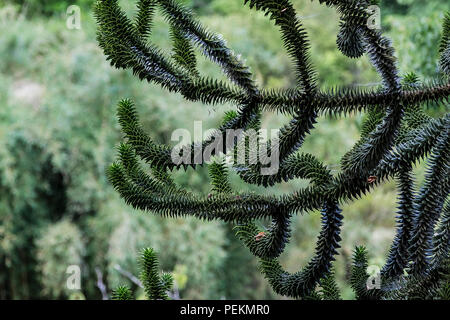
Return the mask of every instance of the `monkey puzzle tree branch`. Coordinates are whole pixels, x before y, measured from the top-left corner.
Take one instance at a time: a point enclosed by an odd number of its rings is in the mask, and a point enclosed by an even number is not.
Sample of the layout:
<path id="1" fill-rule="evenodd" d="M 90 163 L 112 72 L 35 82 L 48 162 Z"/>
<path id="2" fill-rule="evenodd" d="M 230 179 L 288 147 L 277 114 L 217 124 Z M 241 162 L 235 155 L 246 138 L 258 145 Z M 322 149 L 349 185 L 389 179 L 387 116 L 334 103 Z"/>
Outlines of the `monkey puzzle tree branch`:
<path id="1" fill-rule="evenodd" d="M 450 113 L 435 120 L 422 110 L 424 104 L 444 104 L 449 102 L 450 18 L 445 16 L 440 52 L 440 78 L 423 85 L 413 73 L 400 77 L 393 48 L 389 39 L 367 25 L 369 0 L 318 0 L 324 4 L 335 7 L 340 14 L 340 28 L 336 44 L 342 53 L 351 58 L 359 58 L 365 53 L 382 80 L 382 87 L 371 90 L 343 87 L 318 89 L 317 75 L 311 63 L 309 39 L 290 0 L 244 0 L 244 4 L 263 12 L 279 27 L 284 47 L 294 63 L 296 82 L 294 88 L 266 90 L 258 87 L 250 70 L 228 46 L 223 38 L 202 26 L 191 11 L 173 0 L 138 0 L 138 14 L 132 21 L 120 8 L 117 0 L 99 0 L 95 6 L 95 14 L 98 24 L 98 40 L 112 66 L 131 70 L 140 78 L 182 95 L 186 100 L 212 104 L 233 104 L 238 110 L 226 114 L 221 126 L 207 139 L 178 148 L 156 143 L 141 127 L 137 113 L 130 99 L 119 102 L 118 117 L 126 142 L 119 147 L 118 161 L 109 168 L 108 177 L 115 188 L 127 203 L 138 209 L 169 217 L 191 216 L 205 220 L 219 220 L 236 223 L 237 236 L 261 262 L 261 270 L 277 293 L 298 298 L 329 296 L 314 291 L 318 285 L 332 296 L 337 287 L 330 279 L 332 262 L 339 246 L 342 217 L 340 203 L 359 198 L 388 179 L 396 178 L 398 182 L 398 221 L 397 232 L 381 276 L 390 285 L 370 293 L 365 287 L 367 255 L 363 248 L 356 249 L 352 286 L 360 299 L 374 299 L 396 296 L 410 296 L 419 283 L 428 283 L 430 288 L 441 288 L 443 264 L 448 257 L 448 230 L 449 156 Z M 196 161 L 196 151 L 210 150 L 210 156 L 217 157 L 228 154 L 236 158 L 242 145 L 244 163 L 236 163 L 233 167 L 244 182 L 268 187 L 295 179 L 309 179 L 310 185 L 289 194 L 276 196 L 234 192 L 228 180 L 228 171 L 224 164 L 215 160 L 209 167 L 213 192 L 206 197 L 177 186 L 170 176 L 170 171 L 204 164 Z M 344 116 L 355 112 L 367 112 L 360 139 L 341 159 L 341 171 L 335 175 L 316 156 L 298 152 L 321 114 Z M 285 272 L 277 260 L 290 240 L 290 223 L 293 215 L 319 209 L 322 215 L 322 228 L 316 246 L 316 254 L 303 270 L 293 274 Z M 281 128 L 278 139 L 271 139 L 261 145 L 257 136 L 257 150 L 268 150 L 267 154 L 253 153 L 247 142 L 251 131 L 260 130 L 262 110 L 291 115 L 291 121 Z M 168 22 L 173 49 L 169 57 L 149 40 L 154 16 L 159 13 Z M 227 81 L 202 76 L 196 61 L 196 49 L 221 68 Z M 430 155 L 425 183 L 418 196 L 415 192 L 411 170 L 413 164 Z M 270 174 L 263 173 L 264 164 L 252 161 L 277 155 L 278 170 Z M 216 139 L 226 139 L 229 130 L 240 130 L 240 134 L 224 146 L 216 148 Z M 257 226 L 256 221 L 268 218 L 273 222 L 265 229 Z M 190 156 L 174 162 L 174 156 L 185 152 Z M 155 296 L 163 296 L 164 286 L 161 281 Z M 116 296 L 129 297 L 129 292 L 123 287 Z M 150 165 L 150 173 L 141 166 L 139 159 Z M 435 294 L 438 289 L 429 289 L 423 296 Z M 411 273 L 405 280 L 402 276 L 406 269 Z M 433 232 L 439 220 L 437 234 Z"/>

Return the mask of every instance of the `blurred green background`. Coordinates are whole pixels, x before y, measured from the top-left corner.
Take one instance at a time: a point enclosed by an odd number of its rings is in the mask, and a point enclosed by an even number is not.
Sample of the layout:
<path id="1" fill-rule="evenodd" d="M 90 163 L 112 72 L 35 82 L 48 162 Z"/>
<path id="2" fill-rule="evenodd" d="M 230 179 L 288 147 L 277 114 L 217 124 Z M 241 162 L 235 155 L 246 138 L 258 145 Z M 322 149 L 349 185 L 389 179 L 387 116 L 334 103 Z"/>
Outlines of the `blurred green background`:
<path id="1" fill-rule="evenodd" d="M 104 282 L 108 293 L 119 284 L 135 285 L 124 273 L 138 275 L 137 255 L 142 247 L 150 246 L 159 252 L 162 270 L 174 273 L 178 294 L 185 299 L 277 299 L 257 269 L 256 259 L 235 240 L 231 226 L 216 222 L 207 223 L 192 219 L 161 219 L 149 213 L 138 212 L 125 205 L 106 180 L 104 170 L 113 160 L 121 136 L 115 114 L 116 103 L 122 98 L 132 98 L 136 103 L 145 127 L 157 141 L 169 143 L 172 131 L 178 127 L 193 131 L 193 120 L 202 120 L 204 129 L 217 127 L 224 112 L 233 107 L 225 105 L 212 107 L 184 101 L 178 94 L 169 94 L 156 86 L 141 82 L 128 71 L 119 71 L 109 66 L 95 40 L 96 28 L 91 9 L 92 0 L 34 0 L 0 1 L 0 299 L 102 299 L 98 282 Z M 284 51 L 278 30 L 262 14 L 243 6 L 241 0 L 185 0 L 204 24 L 227 39 L 229 46 L 246 58 L 259 84 L 266 87 L 291 87 L 294 82 L 291 62 Z M 436 76 L 438 46 L 443 11 L 449 9 L 445 0 L 385 0 L 381 2 L 382 27 L 393 40 L 402 73 L 414 71 L 424 80 Z M 355 245 L 366 245 L 371 253 L 370 264 L 382 266 L 394 233 L 395 217 L 395 184 L 391 181 L 358 201 L 344 205 L 343 243 L 336 264 L 338 279 L 345 299 L 353 298 L 346 281 L 351 254 Z M 339 85 L 370 87 L 378 85 L 380 80 L 365 58 L 356 61 L 346 58 L 336 48 L 338 17 L 334 10 L 307 0 L 294 0 L 295 5 L 309 33 L 313 60 L 319 73 L 320 85 L 327 88 Z M 339 169 L 339 159 L 357 139 L 363 115 L 358 114 L 342 119 L 323 117 L 306 141 L 304 150 L 313 153 L 335 170 Z M 287 270 L 294 272 L 304 266 L 312 255 L 320 224 L 319 213 L 294 217 L 292 241 L 281 258 Z M 205 194 L 209 192 L 207 170 L 175 174 L 178 184 Z M 233 175 L 235 189 L 282 194 L 306 185 L 308 181 L 295 181 L 265 190 L 246 185 Z M 81 290 L 69 290 L 66 285 L 68 265 L 79 265 L 81 269 Z M 167 26 L 159 16 L 151 40 L 169 50 Z M 81 7 L 81 29 L 68 29 L 66 9 L 73 4 Z M 277 128 L 288 120 L 284 116 L 265 113 L 262 126 Z M 218 68 L 202 58 L 199 60 L 201 72 L 220 77 Z M 133 1 L 122 1 L 123 6 L 131 16 L 136 9 Z M 420 183 L 423 166 L 417 168 Z"/>

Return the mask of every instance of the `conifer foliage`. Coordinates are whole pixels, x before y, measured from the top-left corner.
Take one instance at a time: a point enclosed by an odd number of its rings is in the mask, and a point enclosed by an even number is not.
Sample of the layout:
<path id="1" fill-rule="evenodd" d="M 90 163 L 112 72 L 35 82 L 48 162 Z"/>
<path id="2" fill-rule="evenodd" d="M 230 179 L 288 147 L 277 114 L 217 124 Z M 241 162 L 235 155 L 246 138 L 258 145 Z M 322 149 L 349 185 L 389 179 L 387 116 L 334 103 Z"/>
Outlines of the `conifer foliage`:
<path id="1" fill-rule="evenodd" d="M 291 121 L 280 129 L 278 142 L 268 141 L 266 146 L 271 150 L 279 149 L 279 170 L 273 175 L 260 174 L 261 165 L 248 162 L 232 167 L 244 182 L 265 187 L 295 179 L 310 179 L 309 187 L 279 197 L 234 191 L 228 180 L 228 168 L 218 154 L 209 168 L 212 186 L 211 194 L 204 197 L 177 186 L 171 178 L 171 171 L 190 166 L 196 170 L 197 164 L 176 164 L 171 159 L 171 147 L 156 143 L 141 126 L 132 100 L 121 100 L 117 115 L 126 140 L 119 148 L 118 161 L 109 168 L 108 177 L 125 202 L 138 209 L 167 217 L 191 216 L 204 220 L 220 220 L 235 224 L 237 236 L 259 260 L 261 271 L 278 294 L 296 298 L 340 299 L 339 291 L 333 279 L 332 265 L 340 245 L 340 232 L 344 216 L 340 207 L 341 202 L 357 199 L 390 178 L 398 182 L 398 222 L 396 235 L 381 274 L 381 288 L 367 291 L 367 251 L 363 248 L 356 248 L 351 283 L 359 299 L 399 299 L 448 297 L 449 258 L 450 112 L 438 119 L 425 114 L 424 105 L 448 105 L 450 94 L 450 13 L 445 16 L 439 59 L 440 70 L 434 81 L 423 83 L 412 73 L 402 77 L 397 67 L 394 48 L 382 32 L 368 26 L 370 0 L 318 0 L 322 4 L 336 8 L 340 16 L 340 29 L 337 39 L 338 49 L 351 59 L 367 55 L 382 80 L 382 86 L 372 90 L 345 88 L 322 89 L 318 87 L 318 76 L 310 59 L 309 38 L 292 3 L 287 0 L 245 0 L 244 5 L 265 13 L 279 28 L 286 52 L 292 59 L 297 79 L 294 88 L 267 90 L 259 87 L 245 63 L 226 44 L 223 38 L 204 27 L 191 11 L 174 0 L 138 0 L 138 13 L 134 19 L 127 17 L 115 0 L 99 0 L 95 6 L 99 44 L 114 67 L 131 70 L 141 79 L 158 85 L 191 101 L 197 101 L 207 105 L 231 104 L 236 106 L 236 111 L 227 113 L 218 133 L 224 137 L 227 129 L 259 129 L 261 112 L 276 112 L 290 115 Z M 311 133 L 320 115 L 344 116 L 360 112 L 367 113 L 359 141 L 342 157 L 340 173 L 334 174 L 315 156 L 300 151 L 306 136 Z M 317 238 L 315 254 L 302 270 L 292 274 L 285 271 L 278 260 L 290 238 L 290 221 L 293 215 L 319 209 L 322 216 L 322 228 Z M 170 57 L 149 40 L 155 14 L 161 14 L 169 25 L 173 51 Z M 221 68 L 227 80 L 220 80 L 201 75 L 196 64 L 196 50 Z M 419 189 L 415 186 L 412 169 L 414 164 L 428 156 L 425 184 Z M 146 294 L 152 297 L 164 297 L 165 283 L 161 282 Z M 255 223 L 264 218 L 272 219 L 272 223 L 265 231 Z M 224 147 L 223 153 L 235 155 L 238 138 L 233 145 Z M 116 297 L 128 297 L 130 292 L 120 287 L 116 292 Z M 214 138 L 200 142 L 203 149 L 213 144 Z M 152 172 L 147 172 L 141 165 L 142 160 L 150 166 Z M 199 144 L 190 144 L 187 149 L 194 150 Z M 150 277 L 144 281 L 155 281 Z"/>
<path id="2" fill-rule="evenodd" d="M 167 300 L 169 297 L 167 293 L 172 289 L 173 283 L 173 276 L 168 273 L 159 274 L 159 266 L 157 254 L 152 248 L 144 248 L 139 261 L 141 265 L 141 272 L 140 279 L 145 292 L 146 297 L 151 300 Z M 130 288 L 126 286 L 119 286 L 112 292 L 112 300 L 133 300 L 133 294 Z"/>

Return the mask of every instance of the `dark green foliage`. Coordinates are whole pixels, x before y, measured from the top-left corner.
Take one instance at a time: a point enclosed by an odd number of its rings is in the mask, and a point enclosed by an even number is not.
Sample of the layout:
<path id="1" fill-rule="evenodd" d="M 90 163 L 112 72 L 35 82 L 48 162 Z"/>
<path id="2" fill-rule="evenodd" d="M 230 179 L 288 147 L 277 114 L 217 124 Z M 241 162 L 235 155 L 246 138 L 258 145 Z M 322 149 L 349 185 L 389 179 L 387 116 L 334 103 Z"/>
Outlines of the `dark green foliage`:
<path id="1" fill-rule="evenodd" d="M 140 0 L 137 4 L 138 12 L 135 23 L 135 27 L 139 35 L 143 37 L 147 37 L 151 34 L 152 21 L 156 4 L 156 1 L 150 0 Z"/>
<path id="2" fill-rule="evenodd" d="M 118 286 L 112 293 L 112 300 L 132 300 L 132 293 L 130 289 L 128 287 L 124 286 Z"/>
<path id="3" fill-rule="evenodd" d="M 450 238 L 450 204 L 448 201 L 442 210 L 440 223 L 434 235 L 433 239 L 433 243 L 432 248 L 433 246 L 432 257 L 432 265 L 437 266 L 441 265 L 449 256 Z"/>
<path id="4" fill-rule="evenodd" d="M 373 275 L 372 279 L 367 272 L 368 266 L 368 254 L 365 246 L 355 247 L 350 275 L 350 284 L 357 300 L 401 300 L 424 299 L 449 300 L 449 282 L 450 280 L 449 275 L 450 267 L 448 258 L 437 266 L 431 268 L 429 272 L 426 276 L 417 276 L 413 274 L 406 274 L 391 276 L 384 273 Z M 340 300 L 340 291 L 335 280 L 334 272 L 330 272 L 320 280 L 320 290 L 312 293 L 304 298 L 310 300 Z"/>
<path id="5" fill-rule="evenodd" d="M 444 19 L 444 23 L 443 28 L 442 37 L 439 50 L 441 55 L 440 62 L 440 64 L 442 71 L 448 75 L 450 75 L 450 12 L 448 13 L 447 13 Z"/>
<path id="6" fill-rule="evenodd" d="M 219 193 L 229 194 L 233 191 L 228 181 L 227 176 L 228 174 L 226 166 L 223 162 L 221 163 L 214 162 L 208 167 L 209 171 L 209 174 L 211 178 L 212 190 L 213 193 L 216 193 L 221 194 Z"/>
<path id="7" fill-rule="evenodd" d="M 89 9 L 96 0 L 77 0 L 73 1 L 63 0 L 64 1 L 58 0 L 3 0 L 2 2 L 10 3 L 20 5 L 22 10 L 23 10 L 29 15 L 41 15 L 50 16 L 54 15 L 61 16 L 65 16 L 67 8 L 71 5 L 77 5 L 85 9 Z"/>
<path id="8" fill-rule="evenodd" d="M 257 86 L 249 69 L 219 36 L 207 30 L 196 19 L 193 13 L 173 0 L 149 2 L 146 8 L 141 4 L 134 22 L 121 11 L 116 0 L 103 0 L 96 3 L 95 14 L 98 24 L 98 41 L 113 66 L 132 70 L 140 78 L 182 95 L 185 99 L 209 104 L 230 103 L 236 106 L 237 111 L 227 113 L 216 134 L 224 136 L 227 129 L 259 130 L 261 111 L 272 111 L 290 115 L 291 121 L 280 129 L 279 141 L 269 141 L 261 147 L 273 152 L 279 151 L 279 170 L 270 176 L 260 173 L 261 165 L 252 163 L 250 154 L 245 156 L 245 162 L 233 166 L 240 178 L 247 183 L 266 187 L 300 178 L 310 180 L 310 185 L 291 194 L 281 196 L 261 195 L 234 191 L 228 180 L 228 170 L 223 162 L 215 161 L 209 167 L 213 191 L 207 196 L 198 195 L 174 185 L 169 172 L 190 166 L 195 170 L 199 163 L 174 163 L 171 157 L 172 147 L 155 143 L 142 128 L 133 104 L 129 99 L 119 102 L 118 117 L 126 142 L 119 147 L 119 160 L 107 171 L 110 181 L 126 202 L 138 209 L 169 217 L 193 216 L 200 219 L 233 222 L 238 237 L 259 260 L 260 269 L 276 293 L 295 298 L 339 299 L 340 295 L 332 275 L 332 264 L 340 246 L 340 231 L 343 219 L 340 207 L 342 202 L 359 198 L 388 179 L 397 179 L 399 192 L 397 232 L 381 276 L 382 288 L 367 289 L 367 253 L 364 247 L 356 248 L 353 261 L 351 284 L 358 299 L 433 297 L 448 274 L 448 209 L 444 205 L 449 194 L 449 147 L 450 113 L 436 119 L 424 114 L 423 105 L 447 104 L 450 96 L 450 84 L 445 74 L 448 20 L 444 24 L 442 74 L 428 83 L 422 83 L 413 73 L 401 78 L 391 41 L 379 31 L 367 26 L 369 1 L 318 1 L 336 9 L 342 15 L 337 44 L 343 55 L 356 59 L 366 53 L 383 84 L 374 90 L 339 88 L 324 90 L 317 87 L 317 75 L 310 58 L 308 37 L 290 1 L 246 0 L 251 8 L 264 12 L 280 30 L 285 49 L 294 62 L 296 80 L 294 88 L 266 90 Z M 313 130 L 319 115 L 325 113 L 343 117 L 351 112 L 367 112 L 360 139 L 342 159 L 340 172 L 335 175 L 314 155 L 299 152 L 307 136 Z M 279 258 L 290 238 L 290 222 L 293 215 L 320 209 L 323 226 L 317 240 L 315 254 L 302 270 L 295 273 L 287 273 L 280 264 Z M 173 54 L 169 57 L 146 39 L 154 10 L 158 10 L 170 26 Z M 228 81 L 221 81 L 202 76 L 196 66 L 196 49 L 220 67 Z M 417 193 L 413 182 L 412 169 L 414 164 L 429 155 L 425 183 Z M 165 288 L 160 278 L 156 275 L 146 280 L 153 283 L 149 297 L 162 297 Z M 220 158 L 221 152 L 235 156 L 239 145 L 247 141 L 243 138 L 212 155 Z M 202 142 L 185 146 L 183 150 L 211 147 L 215 139 L 209 138 Z M 265 229 L 257 226 L 258 219 L 269 219 L 273 222 Z M 138 157 L 151 167 L 151 173 L 142 168 Z M 155 274 L 154 261 L 147 266 Z M 435 226 L 439 223 L 439 231 L 434 235 Z M 320 284 L 322 291 L 315 291 Z"/>
<path id="9" fill-rule="evenodd" d="M 320 284 L 321 290 L 320 288 L 319 294 L 322 300 L 342 300 L 341 296 L 340 295 L 340 291 L 335 280 L 334 271 L 332 271 L 329 273 L 320 280 Z"/>
<path id="10" fill-rule="evenodd" d="M 166 300 L 169 298 L 167 293 L 173 288 L 173 276 L 168 273 L 159 274 L 159 267 L 157 255 L 152 248 L 144 248 L 142 251 L 139 261 L 141 269 L 140 279 L 147 298 L 151 300 Z M 112 300 L 133 300 L 133 295 L 129 287 L 124 286 L 120 286 L 113 290 L 112 295 Z"/>
<path id="11" fill-rule="evenodd" d="M 449 126 L 443 131 L 437 140 L 437 145 L 433 148 L 431 157 L 429 158 L 428 168 L 425 179 L 425 185 L 422 187 L 414 204 L 414 210 L 412 236 L 409 250 L 410 254 L 410 258 L 413 262 L 411 269 L 414 274 L 422 273 L 426 273 L 430 264 L 428 255 L 431 248 L 434 229 L 442 211 L 444 203 L 450 192 L 450 181 L 449 177 L 450 161 L 450 147 Z"/>
<path id="12" fill-rule="evenodd" d="M 408 261 L 408 249 L 410 233 L 412 232 L 412 224 L 413 206 L 412 199 L 414 198 L 413 187 L 413 182 L 411 176 L 411 171 L 407 169 L 402 172 L 399 172 L 397 180 L 399 185 L 398 211 L 397 220 L 398 226 L 396 235 L 389 253 L 389 257 L 383 270 L 383 274 L 388 277 L 402 276 L 404 268 L 406 268 Z"/>
<path id="13" fill-rule="evenodd" d="M 172 57 L 176 62 L 180 66 L 186 69 L 190 73 L 194 75 L 198 75 L 198 71 L 196 69 L 196 59 L 194 50 L 190 42 L 186 36 L 177 29 L 172 27 L 170 30 L 170 33 L 173 44 L 174 49 L 174 53 Z"/>
<path id="14" fill-rule="evenodd" d="M 350 282 L 351 282 L 351 286 L 356 295 L 356 299 L 361 299 L 366 296 L 366 283 L 369 276 L 366 272 L 368 265 L 367 251 L 365 247 L 356 247 L 353 256 L 353 261 L 351 273 L 351 277 Z"/>
<path id="15" fill-rule="evenodd" d="M 368 263 L 368 257 L 366 248 L 361 246 L 362 247 L 356 247 L 353 256 L 353 263 L 352 265 L 350 283 L 352 288 L 356 295 L 356 299 L 361 300 L 368 300 L 372 299 L 376 297 L 375 289 L 368 290 L 367 283 L 369 279 L 369 274 L 367 273 Z"/>
<path id="16" fill-rule="evenodd" d="M 362 269 L 354 267 L 352 271 L 352 285 L 359 299 L 373 299 L 396 300 L 429 299 L 448 299 L 447 293 L 450 273 L 450 261 L 447 253 L 446 257 L 438 265 L 436 264 L 429 268 L 426 275 L 417 275 L 413 273 L 406 272 L 405 274 L 394 277 L 388 277 L 382 274 L 380 280 L 380 289 L 376 288 L 369 290 L 363 284 L 363 279 L 369 275 L 364 276 Z M 365 252 L 365 261 L 367 261 L 367 255 Z M 355 283 L 360 285 L 354 286 Z"/>
<path id="17" fill-rule="evenodd" d="M 246 267 L 246 265 L 253 264 L 252 257 L 245 249 L 239 238 L 235 236 L 235 228 L 241 229 L 244 226 L 237 226 L 233 228 L 229 223 L 226 227 L 226 231 L 225 235 L 227 240 L 227 244 L 225 250 L 230 253 L 225 262 L 223 275 L 225 276 L 223 283 L 236 282 L 242 285 L 236 289 L 225 287 L 225 295 L 231 299 L 239 298 L 243 292 L 236 292 L 236 290 L 250 290 L 247 294 L 251 297 L 253 296 L 251 288 L 248 287 L 251 286 L 252 274 Z M 212 187 L 210 195 L 215 194 L 232 194 L 232 188 L 228 180 L 228 170 L 226 164 L 223 162 L 213 162 L 208 167 Z M 236 115 L 231 112 L 225 116 L 225 122 L 228 121 Z"/>
<path id="18" fill-rule="evenodd" d="M 450 282 L 448 282 L 439 290 L 439 294 L 438 298 L 441 300 L 450 300 Z"/>
<path id="19" fill-rule="evenodd" d="M 145 291 L 147 297 L 152 300 L 168 300 L 167 291 L 173 286 L 173 279 L 171 275 L 167 274 L 160 276 L 159 271 L 158 260 L 155 252 L 151 248 L 147 248 L 142 251 L 141 257 L 141 280 L 143 284 Z"/>
<path id="20" fill-rule="evenodd" d="M 352 27 L 349 23 L 341 22 L 340 30 L 337 39 L 337 44 L 340 51 L 347 56 L 351 58 L 357 58 L 361 57 L 364 53 L 364 45 L 362 39 L 362 34 L 359 28 Z"/>

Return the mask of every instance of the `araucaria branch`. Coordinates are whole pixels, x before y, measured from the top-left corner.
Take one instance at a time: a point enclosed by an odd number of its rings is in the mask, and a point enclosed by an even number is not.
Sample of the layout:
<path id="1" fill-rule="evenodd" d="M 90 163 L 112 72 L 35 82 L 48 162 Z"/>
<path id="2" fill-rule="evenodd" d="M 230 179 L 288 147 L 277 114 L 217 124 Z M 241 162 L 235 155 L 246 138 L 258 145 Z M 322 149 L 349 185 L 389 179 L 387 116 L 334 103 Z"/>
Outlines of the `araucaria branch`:
<path id="1" fill-rule="evenodd" d="M 126 142 L 120 146 L 118 161 L 111 166 L 108 172 L 109 179 L 125 201 L 135 208 L 168 217 L 192 216 L 204 220 L 220 220 L 236 224 L 236 235 L 260 261 L 261 270 L 277 294 L 296 298 L 339 299 L 339 293 L 333 279 L 332 264 L 338 251 L 344 214 L 340 208 L 341 202 L 356 199 L 389 179 L 396 179 L 398 187 L 398 217 L 397 232 L 381 274 L 381 288 L 367 288 L 367 251 L 359 246 L 355 252 L 351 284 L 359 299 L 383 299 L 438 298 L 449 297 L 449 263 L 450 113 L 440 118 L 431 118 L 421 107 L 428 103 L 448 105 L 450 94 L 450 13 L 445 16 L 440 52 L 439 71 L 434 82 L 422 83 L 412 74 L 400 76 L 391 42 L 381 31 L 368 26 L 370 0 L 318 0 L 322 4 L 336 8 L 340 16 L 340 29 L 337 40 L 338 49 L 349 58 L 358 58 L 365 54 L 382 79 L 382 86 L 372 90 L 345 88 L 322 89 L 318 87 L 318 76 L 311 61 L 309 38 L 291 2 L 287 0 L 245 0 L 251 9 L 262 11 L 279 27 L 285 49 L 294 63 L 296 82 L 294 88 L 265 90 L 257 85 L 250 70 L 221 37 L 203 27 L 191 11 L 173 0 L 138 0 L 138 15 L 132 21 L 120 8 L 117 0 L 99 0 L 94 8 L 98 26 L 98 42 L 113 66 L 130 70 L 141 79 L 160 86 L 191 101 L 198 101 L 206 105 L 231 104 L 236 106 L 236 111 L 227 113 L 216 135 L 202 142 L 186 146 L 183 150 L 211 147 L 218 136 L 225 138 L 228 129 L 259 130 L 262 112 L 277 112 L 290 115 L 291 121 L 280 129 L 279 139 L 265 142 L 269 155 L 278 151 L 279 170 L 271 174 L 261 174 L 262 165 L 250 157 L 233 167 L 244 182 L 267 187 L 294 179 L 309 179 L 311 185 L 294 193 L 278 196 L 236 193 L 228 181 L 228 168 L 220 158 L 221 153 L 237 157 L 237 147 L 245 134 L 211 154 L 217 159 L 209 166 L 212 185 L 211 194 L 204 198 L 176 185 L 170 176 L 171 171 L 190 166 L 195 169 L 196 163 L 175 163 L 172 158 L 172 147 L 155 143 L 141 127 L 132 100 L 124 100 L 119 103 L 118 116 Z M 360 112 L 367 113 L 360 139 L 342 159 L 340 173 L 334 174 L 315 156 L 300 151 L 306 136 L 312 132 L 319 116 L 325 114 L 343 116 Z M 290 222 L 293 215 L 318 209 L 322 216 L 322 228 L 317 238 L 315 254 L 303 270 L 292 274 L 285 271 L 278 260 L 290 238 Z M 155 13 L 161 14 L 169 24 L 173 51 L 168 57 L 149 39 Z M 221 68 L 228 81 L 202 76 L 196 64 L 196 49 Z M 412 169 L 415 163 L 428 156 L 425 184 L 416 191 Z M 261 230 L 254 222 L 263 218 L 273 219 L 268 230 Z M 138 158 L 150 165 L 151 173 L 144 170 Z M 148 295 L 165 295 L 162 290 Z M 116 294 L 128 296 L 123 290 Z"/>

